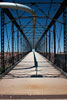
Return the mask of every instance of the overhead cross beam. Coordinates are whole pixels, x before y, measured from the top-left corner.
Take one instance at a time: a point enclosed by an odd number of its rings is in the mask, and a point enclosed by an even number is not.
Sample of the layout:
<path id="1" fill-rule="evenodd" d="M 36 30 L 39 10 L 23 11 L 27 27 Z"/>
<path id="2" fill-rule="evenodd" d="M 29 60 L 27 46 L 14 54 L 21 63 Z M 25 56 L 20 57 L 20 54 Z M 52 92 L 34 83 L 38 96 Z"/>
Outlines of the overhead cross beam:
<path id="1" fill-rule="evenodd" d="M 45 31 L 37 43 L 35 47 L 36 49 L 38 45 L 41 40 L 51 27 L 56 21 L 56 20 L 62 13 L 65 9 L 65 8 L 67 5 L 67 4 L 66 0 L 64 0 L 57 12 L 50 23 Z"/>
<path id="2" fill-rule="evenodd" d="M 37 1 L 33 2 L 23 2 L 23 4 L 33 4 L 31 5 L 40 4 L 51 4 L 51 2 L 46 2 L 48 1 L 44 2 L 40 2 Z M 62 4 L 62 2 L 53 1 L 52 4 Z"/>

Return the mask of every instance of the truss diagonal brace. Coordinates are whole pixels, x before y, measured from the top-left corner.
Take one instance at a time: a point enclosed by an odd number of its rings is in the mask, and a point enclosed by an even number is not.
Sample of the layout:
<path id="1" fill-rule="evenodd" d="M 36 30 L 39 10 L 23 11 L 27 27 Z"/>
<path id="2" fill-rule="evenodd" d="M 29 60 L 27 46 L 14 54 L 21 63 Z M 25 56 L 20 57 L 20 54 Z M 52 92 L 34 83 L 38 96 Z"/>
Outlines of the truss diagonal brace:
<path id="1" fill-rule="evenodd" d="M 4 2 L 0 2 L 0 8 L 4 8 L 17 9 L 25 11 L 33 15 L 33 49 L 34 47 L 34 42 L 35 36 L 35 32 L 36 20 L 36 16 L 35 18 L 36 14 L 35 11 L 29 7 L 25 5 L 16 3 L 12 3 Z"/>
<path id="2" fill-rule="evenodd" d="M 39 43 L 39 40 L 40 42 L 43 37 L 45 33 L 46 34 L 51 27 L 56 21 L 57 18 L 58 20 L 58 18 L 62 13 L 65 9 L 65 8 L 67 5 L 67 1 L 65 0 L 64 0 L 61 5 L 60 7 L 53 18 L 45 31 L 41 37 L 38 41 L 35 47 L 36 49 Z M 54 21 L 54 19 L 55 19 L 55 20 Z"/>

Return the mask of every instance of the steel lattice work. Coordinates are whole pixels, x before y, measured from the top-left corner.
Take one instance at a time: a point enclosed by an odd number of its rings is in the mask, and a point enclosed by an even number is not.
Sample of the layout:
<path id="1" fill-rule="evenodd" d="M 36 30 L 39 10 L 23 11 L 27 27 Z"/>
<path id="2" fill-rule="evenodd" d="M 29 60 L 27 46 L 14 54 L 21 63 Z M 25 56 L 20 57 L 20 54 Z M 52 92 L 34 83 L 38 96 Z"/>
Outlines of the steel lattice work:
<path id="1" fill-rule="evenodd" d="M 3 24 L 5 23 L 5 19 L 6 17 L 9 21 L 11 19 L 7 18 L 10 16 L 5 15 L 4 9 L 2 9 L 1 12 L 1 62 L 0 67 L 1 65 L 0 69 L 1 73 L 5 72 L 5 70 L 11 66 L 12 66 L 18 62 L 16 61 L 18 61 L 24 57 L 27 53 L 31 51 L 31 46 L 29 44 L 28 40 L 26 40 L 25 35 L 22 34 L 19 30 L 19 28 L 16 33 L 15 30 L 17 27 L 14 23 L 8 24 Z M 10 31 L 8 31 L 8 28 L 9 26 L 9 30 L 12 30 Z"/>
<path id="2" fill-rule="evenodd" d="M 24 11 L 21 11 L 16 9 L 0 8 L 0 10 L 1 18 L 0 16 L 1 21 L 1 29 L 0 33 L 1 35 L 0 39 L 1 45 L 0 52 L 0 73 L 6 72 L 5 71 L 6 69 L 12 66 L 16 65 L 16 63 L 23 59 L 25 55 L 29 53 L 33 48 L 38 52 L 40 53 L 48 59 L 58 66 L 66 72 L 67 72 L 67 8 L 67 4 L 66 0 L 61 0 L 61 2 L 53 0 L 48 0 L 48 2 L 45 1 L 47 0 L 44 0 L 44 2 L 39 0 L 39 2 L 37 1 L 32 2 L 32 0 L 31 0 L 28 2 L 23 1 L 19 0 L 11 0 L 11 2 L 23 4 L 32 8 L 36 13 L 36 15 L 34 16 L 30 16 L 32 15 Z M 36 25 L 35 27 L 35 23 L 33 23 L 33 18 L 36 19 Z M 6 2 L 10 2 L 9 0 L 0 0 Z M 34 37 L 33 35 L 34 31 L 35 31 Z M 35 30 L 33 30 L 34 28 Z M 34 42 L 33 40 L 34 38 Z M 33 45 L 34 43 L 34 47 Z"/>

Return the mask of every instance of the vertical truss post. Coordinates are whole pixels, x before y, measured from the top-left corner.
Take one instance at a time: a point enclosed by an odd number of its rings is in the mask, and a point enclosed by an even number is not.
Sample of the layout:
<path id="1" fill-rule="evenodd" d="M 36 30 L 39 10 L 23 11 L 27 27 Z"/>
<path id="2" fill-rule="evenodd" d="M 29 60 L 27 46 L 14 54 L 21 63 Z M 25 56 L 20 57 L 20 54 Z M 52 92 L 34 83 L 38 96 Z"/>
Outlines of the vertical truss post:
<path id="1" fill-rule="evenodd" d="M 17 61 L 19 61 L 19 32 L 17 28 Z"/>
<path id="2" fill-rule="evenodd" d="M 22 59 L 22 35 L 21 33 L 20 40 L 20 47 L 21 57 Z"/>
<path id="3" fill-rule="evenodd" d="M 50 29 L 49 31 L 49 61 L 50 59 Z"/>
<path id="4" fill-rule="evenodd" d="M 46 58 L 47 56 L 47 32 L 46 34 Z"/>
<path id="5" fill-rule="evenodd" d="M 23 56 L 23 47 L 22 49 L 22 58 Z M 23 42 L 22 40 L 24 39 L 22 37 L 21 40 Z M 23 45 L 22 44 L 22 46 L 23 46 Z"/>
<path id="6" fill-rule="evenodd" d="M 24 36 L 23 38 L 23 58 L 24 56 Z"/>
<path id="7" fill-rule="evenodd" d="M 67 6 L 66 9 L 65 9 L 63 14 L 64 22 L 64 48 L 65 60 L 65 65 L 63 69 L 65 70 L 63 71 L 67 71 Z"/>
<path id="8" fill-rule="evenodd" d="M 4 55 L 4 13 L 2 8 L 1 13 L 1 66 L 2 68 L 1 73 L 5 72 L 5 68 Z"/>
<path id="9" fill-rule="evenodd" d="M 54 63 L 55 63 L 56 51 L 56 26 L 55 23 L 53 28 L 54 40 Z"/>
<path id="10" fill-rule="evenodd" d="M 23 34 L 22 36 L 22 59 L 23 57 Z"/>
<path id="11" fill-rule="evenodd" d="M 12 22 L 12 65 L 14 65 L 14 24 Z"/>
<path id="12" fill-rule="evenodd" d="M 45 55 L 45 34 L 44 36 L 44 57 Z"/>

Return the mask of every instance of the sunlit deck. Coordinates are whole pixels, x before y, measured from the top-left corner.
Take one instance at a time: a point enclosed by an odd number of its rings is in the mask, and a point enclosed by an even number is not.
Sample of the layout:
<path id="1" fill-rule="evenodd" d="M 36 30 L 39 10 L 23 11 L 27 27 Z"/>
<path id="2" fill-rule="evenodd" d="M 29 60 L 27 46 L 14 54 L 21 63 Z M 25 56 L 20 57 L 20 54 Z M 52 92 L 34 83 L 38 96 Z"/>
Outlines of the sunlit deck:
<path id="1" fill-rule="evenodd" d="M 33 52 L 30 53 L 16 66 L 5 76 L 1 79 L 0 80 L 0 96 L 1 94 L 6 95 L 66 95 L 67 93 L 67 79 L 62 75 L 60 71 L 55 68 L 47 59 L 38 53 L 36 51 L 35 55 L 38 63 L 37 71 L 37 75 L 39 75 L 42 77 L 31 77 L 32 75 L 36 75 L 36 67 L 34 65 L 34 59 Z"/>

